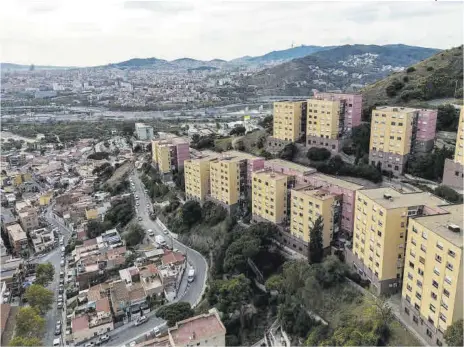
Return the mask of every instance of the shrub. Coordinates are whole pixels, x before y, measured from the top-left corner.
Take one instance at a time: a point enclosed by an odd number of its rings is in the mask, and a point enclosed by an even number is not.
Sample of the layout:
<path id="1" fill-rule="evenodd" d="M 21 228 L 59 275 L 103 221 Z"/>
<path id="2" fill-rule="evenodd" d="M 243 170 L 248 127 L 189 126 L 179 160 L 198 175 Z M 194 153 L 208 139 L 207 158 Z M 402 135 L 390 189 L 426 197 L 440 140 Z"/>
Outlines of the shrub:
<path id="1" fill-rule="evenodd" d="M 412 67 L 408 67 L 406 70 L 407 73 L 411 73 L 417 70 L 415 68 L 411 66 Z"/>
<path id="2" fill-rule="evenodd" d="M 433 71 L 434 69 L 434 68 L 430 66 L 431 67 L 427 67 L 427 71 Z"/>
<path id="3" fill-rule="evenodd" d="M 441 185 L 434 189 L 434 194 L 438 196 L 443 198 L 452 203 L 461 203 L 463 200 L 463 196 L 451 188 L 445 185 Z"/>
<path id="4" fill-rule="evenodd" d="M 344 146 L 342 149 L 343 152 L 348 155 L 352 155 L 356 152 L 355 151 L 351 146 Z"/>
<path id="5" fill-rule="evenodd" d="M 403 78 L 403 82 L 407 83 L 408 81 L 409 83 L 409 77 L 408 76 L 404 76 Z"/>
<path id="6" fill-rule="evenodd" d="M 329 159 L 331 155 L 330 151 L 325 148 L 322 148 L 312 147 L 308 150 L 307 155 L 307 156 L 310 160 L 317 161 L 323 161 Z"/>

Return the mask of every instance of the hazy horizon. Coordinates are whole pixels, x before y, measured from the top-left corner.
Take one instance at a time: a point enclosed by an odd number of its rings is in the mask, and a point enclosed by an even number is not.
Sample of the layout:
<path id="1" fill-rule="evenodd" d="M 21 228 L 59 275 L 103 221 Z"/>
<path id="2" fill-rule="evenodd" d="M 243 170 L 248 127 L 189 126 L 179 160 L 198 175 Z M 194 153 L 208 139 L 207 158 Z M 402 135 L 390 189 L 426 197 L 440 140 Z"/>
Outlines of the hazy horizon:
<path id="1" fill-rule="evenodd" d="M 156 58 L 168 60 L 187 58 L 202 60 L 222 59 L 229 60 L 245 56 L 259 56 L 272 51 L 288 49 L 293 45 L 313 45 L 324 46 L 354 44 L 400 44 L 445 49 L 463 44 L 463 2 L 329 2 L 192 2 L 119 1 L 109 0 L 90 1 L 86 0 L 71 3 L 49 0 L 38 3 L 30 0 L 11 0 L 3 3 L 0 20 L 1 61 L 5 63 L 82 67 L 104 65 L 136 58 Z"/>

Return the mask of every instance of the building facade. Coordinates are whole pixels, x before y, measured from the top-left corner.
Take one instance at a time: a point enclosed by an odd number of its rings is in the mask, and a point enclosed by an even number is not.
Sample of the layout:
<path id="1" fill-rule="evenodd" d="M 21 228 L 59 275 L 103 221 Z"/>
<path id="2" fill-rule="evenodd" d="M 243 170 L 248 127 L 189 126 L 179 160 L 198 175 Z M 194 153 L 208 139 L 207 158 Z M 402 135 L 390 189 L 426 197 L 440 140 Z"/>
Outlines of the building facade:
<path id="1" fill-rule="evenodd" d="M 143 123 L 135 123 L 135 131 L 137 139 L 144 141 L 151 141 L 154 135 L 153 131 L 153 127 L 147 125 Z"/>
<path id="2" fill-rule="evenodd" d="M 306 108 L 306 101 L 282 101 L 273 103 L 273 138 L 285 142 L 295 142 L 299 140 L 302 135 L 303 137 L 305 130 Z"/>
<path id="3" fill-rule="evenodd" d="M 444 207 L 434 215 L 412 218 L 409 223 L 402 294 L 402 314 L 422 337 L 431 345 L 441 346 L 444 342 L 443 334 L 450 325 L 463 317 L 463 257 L 463 205 L 451 205 Z"/>
<path id="4" fill-rule="evenodd" d="M 6 227 L 6 229 L 13 252 L 16 255 L 20 254 L 22 250 L 26 250 L 28 246 L 28 244 L 27 235 L 19 224 L 14 224 Z"/>
<path id="5" fill-rule="evenodd" d="M 162 176 L 163 180 L 167 181 L 172 180 L 172 175 L 174 171 L 178 171 L 184 169 L 184 162 L 190 158 L 189 145 L 188 141 L 178 137 L 169 137 L 165 139 L 157 140 L 152 141 L 152 160 Z"/>
<path id="6" fill-rule="evenodd" d="M 211 184 L 210 179 L 210 167 L 211 161 L 215 159 L 218 156 L 205 156 L 207 157 L 186 160 L 184 163 L 185 187 L 186 198 L 190 200 L 195 200 L 201 202 L 205 201 L 206 197 L 210 194 L 210 188 Z"/>
<path id="7" fill-rule="evenodd" d="M 456 141 L 456 145 L 455 150 L 454 159 L 446 159 L 445 164 L 443 176 L 443 183 L 456 189 L 460 190 L 464 189 L 464 108 L 461 108 Z"/>
<path id="8" fill-rule="evenodd" d="M 355 209 L 355 225 L 353 235 L 353 249 L 346 249 L 346 262 L 353 265 L 360 275 L 371 282 L 371 286 L 377 294 L 399 292 L 402 283 L 408 221 L 410 217 L 428 214 L 440 205 L 446 204 L 444 200 L 424 192 L 402 193 L 391 188 L 377 188 L 357 191 Z"/>

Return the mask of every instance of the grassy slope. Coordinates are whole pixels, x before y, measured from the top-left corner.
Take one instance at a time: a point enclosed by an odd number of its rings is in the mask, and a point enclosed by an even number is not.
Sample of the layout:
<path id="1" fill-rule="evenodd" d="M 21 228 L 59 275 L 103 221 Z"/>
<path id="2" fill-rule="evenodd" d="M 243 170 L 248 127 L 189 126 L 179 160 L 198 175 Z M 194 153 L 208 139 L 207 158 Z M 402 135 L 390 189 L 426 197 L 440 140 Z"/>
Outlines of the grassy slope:
<path id="1" fill-rule="evenodd" d="M 454 97 L 455 86 L 458 80 L 458 89 L 462 87 L 463 65 L 462 45 L 436 54 L 429 58 L 414 65 L 415 71 L 408 73 L 405 71 L 392 74 L 386 78 L 381 80 L 366 87 L 362 90 L 364 105 L 364 109 L 376 105 L 397 104 L 412 105 L 436 98 Z M 395 79 L 402 82 L 406 85 L 400 90 L 396 96 L 390 97 L 386 94 L 386 89 Z M 400 97 L 403 91 L 416 91 L 422 94 L 424 98 L 405 101 Z M 406 75 L 409 81 L 403 81 Z M 434 70 L 428 70 L 431 66 Z"/>

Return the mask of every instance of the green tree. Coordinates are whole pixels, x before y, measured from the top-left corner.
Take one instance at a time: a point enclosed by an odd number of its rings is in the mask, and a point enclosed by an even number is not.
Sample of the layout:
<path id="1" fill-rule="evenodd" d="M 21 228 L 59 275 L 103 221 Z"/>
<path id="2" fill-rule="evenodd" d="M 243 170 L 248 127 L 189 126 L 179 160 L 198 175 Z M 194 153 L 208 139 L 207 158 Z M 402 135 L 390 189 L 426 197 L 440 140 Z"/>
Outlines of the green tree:
<path id="1" fill-rule="evenodd" d="M 365 153 L 369 153 L 370 135 L 370 124 L 361 124 L 360 126 L 353 128 L 352 133 L 352 142 L 353 146 L 356 150 L 357 156 L 359 151 L 359 157 L 360 157 Z"/>
<path id="2" fill-rule="evenodd" d="M 26 337 L 16 336 L 10 341 L 9 346 L 19 346 L 17 347 L 24 346 L 31 347 L 38 346 L 42 346 L 43 344 L 41 339 L 36 337 Z"/>
<path id="3" fill-rule="evenodd" d="M 276 274 L 273 275 L 267 279 L 265 283 L 266 289 L 270 290 L 274 290 L 278 291 L 282 290 L 283 286 L 284 282 L 283 284 L 284 279 L 282 275 Z"/>
<path id="4" fill-rule="evenodd" d="M 129 230 L 124 236 L 125 242 L 126 240 L 126 245 L 130 247 L 134 247 L 142 242 L 145 236 L 145 230 L 139 224 L 135 224 L 130 226 Z"/>
<path id="5" fill-rule="evenodd" d="M 184 320 L 193 316 L 194 312 L 189 303 L 185 302 L 179 302 L 162 307 L 157 311 L 156 315 L 161 318 L 167 321 L 168 326 L 172 327 L 178 322 Z"/>
<path id="6" fill-rule="evenodd" d="M 308 150 L 307 155 L 307 156 L 310 160 L 317 161 L 323 161 L 329 159 L 331 155 L 330 151 L 325 148 L 312 147 Z"/>
<path id="7" fill-rule="evenodd" d="M 246 128 L 243 126 L 236 126 L 238 127 L 234 127 L 230 132 L 231 137 L 232 136 L 235 135 L 240 136 L 245 135 L 246 131 Z"/>
<path id="8" fill-rule="evenodd" d="M 196 223 L 201 220 L 202 210 L 200 204 L 196 201 L 190 200 L 185 203 L 182 208 L 182 219 L 183 223 L 189 227 L 193 226 Z"/>
<path id="9" fill-rule="evenodd" d="M 437 110 L 437 131 L 457 131 L 459 120 L 459 109 L 455 108 L 452 104 L 447 104 L 445 105 L 440 105 Z"/>
<path id="10" fill-rule="evenodd" d="M 271 115 L 267 116 L 257 124 L 259 125 L 265 129 L 266 129 L 267 133 L 268 133 L 272 134 L 273 130 L 273 117 L 274 116 Z"/>
<path id="11" fill-rule="evenodd" d="M 445 340 L 448 346 L 463 346 L 463 319 L 459 319 L 451 324 L 447 329 L 444 335 Z"/>
<path id="12" fill-rule="evenodd" d="M 318 217 L 314 223 L 310 231 L 309 252 L 309 257 L 310 263 L 320 263 L 323 258 L 323 235 L 322 237 L 323 230 L 323 222 L 322 217 Z"/>
<path id="13" fill-rule="evenodd" d="M 25 297 L 28 302 L 31 306 L 36 308 L 41 314 L 45 314 L 52 306 L 54 294 L 52 291 L 47 289 L 42 286 L 37 284 L 33 284 L 27 288 L 25 293 Z"/>
<path id="14" fill-rule="evenodd" d="M 434 189 L 434 194 L 438 196 L 443 198 L 452 203 L 462 203 L 463 199 L 463 196 L 450 187 L 449 187 L 445 185 L 440 185 Z"/>
<path id="15" fill-rule="evenodd" d="M 35 283 L 40 285 L 45 286 L 50 282 L 53 281 L 54 273 L 55 275 L 55 270 L 53 266 L 50 262 L 49 262 L 42 264 L 38 264 L 36 270 L 36 278 Z"/>
<path id="16" fill-rule="evenodd" d="M 212 282 L 207 294 L 207 299 L 210 304 L 216 306 L 218 310 L 226 314 L 231 313 L 241 308 L 243 305 L 248 303 L 252 295 L 251 282 L 245 275 L 241 274 L 227 280 L 217 280 Z"/>
<path id="17" fill-rule="evenodd" d="M 41 317 L 38 310 L 33 307 L 29 306 L 27 307 L 20 308 L 16 318 L 16 335 L 26 338 L 41 338 L 45 330 L 45 318 Z"/>
<path id="18" fill-rule="evenodd" d="M 290 143 L 286 145 L 285 146 L 279 153 L 279 158 L 285 160 L 292 161 L 295 154 L 296 154 L 297 150 L 297 148 L 295 144 L 294 143 Z"/>

